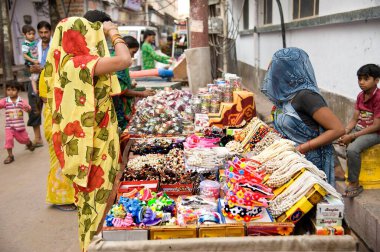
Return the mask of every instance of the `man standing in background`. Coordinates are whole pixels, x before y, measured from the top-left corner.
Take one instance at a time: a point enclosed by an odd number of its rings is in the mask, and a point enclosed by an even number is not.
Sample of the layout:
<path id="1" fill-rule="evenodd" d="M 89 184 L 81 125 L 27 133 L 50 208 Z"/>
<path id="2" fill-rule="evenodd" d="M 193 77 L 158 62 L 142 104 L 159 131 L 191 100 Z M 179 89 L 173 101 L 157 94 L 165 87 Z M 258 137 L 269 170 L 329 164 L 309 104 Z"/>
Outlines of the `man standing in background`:
<path id="1" fill-rule="evenodd" d="M 40 97 L 32 95 L 33 90 L 29 82 L 28 91 L 28 97 L 29 103 L 31 107 L 31 111 L 29 113 L 29 119 L 26 125 L 33 127 L 34 135 L 34 139 L 33 143 L 34 147 L 39 147 L 43 146 L 40 125 L 41 127 L 41 116 L 43 103 Z M 34 65 L 29 69 L 33 73 L 41 73 L 42 69 L 43 69 L 46 62 L 46 57 L 50 46 L 51 38 L 51 25 L 46 21 L 42 21 L 38 23 L 37 28 L 40 39 L 37 46 L 38 50 L 38 61 L 41 63 L 38 65 Z"/>

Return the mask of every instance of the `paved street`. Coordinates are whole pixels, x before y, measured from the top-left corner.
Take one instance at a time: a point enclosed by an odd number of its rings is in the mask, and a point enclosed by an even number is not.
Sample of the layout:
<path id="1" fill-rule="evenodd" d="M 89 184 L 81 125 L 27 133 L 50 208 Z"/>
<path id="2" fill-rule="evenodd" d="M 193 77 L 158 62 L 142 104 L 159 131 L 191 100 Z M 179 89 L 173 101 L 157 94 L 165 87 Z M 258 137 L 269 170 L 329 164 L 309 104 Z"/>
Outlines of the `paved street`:
<path id="1" fill-rule="evenodd" d="M 9 252 L 16 252 L 20 251 L 31 252 L 42 252 L 79 251 L 79 245 L 77 233 L 77 216 L 76 212 L 63 212 L 52 207 L 45 202 L 46 186 L 46 180 L 49 169 L 49 160 L 48 147 L 46 143 L 43 148 L 38 148 L 33 152 L 25 151 L 25 146 L 15 143 L 14 153 L 16 161 L 8 165 L 4 165 L 3 161 L 7 156 L 6 152 L 3 148 L 4 144 L 4 111 L 0 110 L 0 183 L 1 187 L 0 194 L 0 251 Z M 33 139 L 32 128 L 28 127 L 28 132 Z M 21 97 L 26 98 L 26 94 L 22 93 Z M 25 122 L 28 116 L 25 115 Z"/>

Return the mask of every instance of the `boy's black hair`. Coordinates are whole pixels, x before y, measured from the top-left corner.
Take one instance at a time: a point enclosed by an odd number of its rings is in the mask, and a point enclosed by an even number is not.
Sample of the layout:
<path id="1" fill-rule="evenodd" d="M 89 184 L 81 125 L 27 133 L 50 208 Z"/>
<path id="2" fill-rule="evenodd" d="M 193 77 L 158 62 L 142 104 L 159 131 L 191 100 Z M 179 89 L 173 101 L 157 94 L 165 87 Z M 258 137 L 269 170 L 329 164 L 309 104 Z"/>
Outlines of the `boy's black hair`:
<path id="1" fill-rule="evenodd" d="M 359 68 L 358 72 L 357 70 L 357 74 L 358 78 L 360 76 L 372 77 L 375 79 L 380 78 L 380 68 L 378 65 L 374 64 L 367 64 Z"/>
<path id="2" fill-rule="evenodd" d="M 133 38 L 135 37 L 129 36 L 124 36 L 123 39 L 125 42 L 128 48 L 139 48 L 139 44 L 137 40 L 138 39 Z"/>
<path id="3" fill-rule="evenodd" d="M 17 82 L 13 81 L 10 82 L 6 84 L 6 89 L 9 88 L 14 88 L 18 91 L 20 91 L 21 87 L 20 86 Z"/>
<path id="4" fill-rule="evenodd" d="M 111 21 L 112 23 L 112 20 L 110 16 L 106 13 L 102 11 L 96 10 L 88 10 L 83 17 L 89 21 L 94 23 L 98 21 L 104 23 L 102 22 Z"/>
<path id="5" fill-rule="evenodd" d="M 40 21 L 37 25 L 37 30 L 40 30 L 41 28 L 45 28 L 50 31 L 52 30 L 51 24 L 49 22 L 45 21 Z"/>
<path id="6" fill-rule="evenodd" d="M 144 40 L 145 41 L 148 36 L 156 35 L 156 33 L 152 30 L 148 30 L 148 29 L 144 31 L 143 41 Z"/>
<path id="7" fill-rule="evenodd" d="M 35 28 L 34 30 L 33 26 L 27 24 L 23 26 L 22 29 L 23 34 L 25 34 L 31 31 L 34 31 L 35 33 Z"/>

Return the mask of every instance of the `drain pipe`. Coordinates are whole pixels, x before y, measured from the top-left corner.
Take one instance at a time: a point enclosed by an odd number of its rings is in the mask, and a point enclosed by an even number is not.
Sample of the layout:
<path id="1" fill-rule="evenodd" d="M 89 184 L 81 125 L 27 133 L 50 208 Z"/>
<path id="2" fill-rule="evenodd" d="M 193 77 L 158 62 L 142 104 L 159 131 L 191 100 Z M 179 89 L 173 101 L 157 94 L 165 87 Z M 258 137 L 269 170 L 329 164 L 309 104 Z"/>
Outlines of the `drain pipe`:
<path id="1" fill-rule="evenodd" d="M 280 0 L 276 0 L 278 7 L 280 15 L 281 23 L 282 36 L 282 40 L 283 48 L 286 48 L 286 39 L 285 26 L 282 7 Z"/>

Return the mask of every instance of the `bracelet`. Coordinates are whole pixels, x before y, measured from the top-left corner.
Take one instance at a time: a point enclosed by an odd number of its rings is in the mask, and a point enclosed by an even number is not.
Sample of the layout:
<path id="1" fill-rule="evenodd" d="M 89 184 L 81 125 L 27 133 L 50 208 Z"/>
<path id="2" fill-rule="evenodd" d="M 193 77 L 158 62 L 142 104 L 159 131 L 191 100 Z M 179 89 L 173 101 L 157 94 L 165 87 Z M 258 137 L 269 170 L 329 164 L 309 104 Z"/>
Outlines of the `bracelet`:
<path id="1" fill-rule="evenodd" d="M 121 39 L 122 40 L 119 40 L 114 43 L 113 42 L 113 46 L 114 48 L 117 44 L 121 43 L 125 45 L 126 45 L 125 41 Z"/>
<path id="2" fill-rule="evenodd" d="M 356 137 L 356 133 L 351 134 L 353 135 L 354 139 L 358 138 Z"/>
<path id="3" fill-rule="evenodd" d="M 122 39 L 121 35 L 118 33 L 116 34 L 115 34 L 111 37 L 111 41 L 113 45 L 115 41 L 115 40 L 120 39 Z"/>

